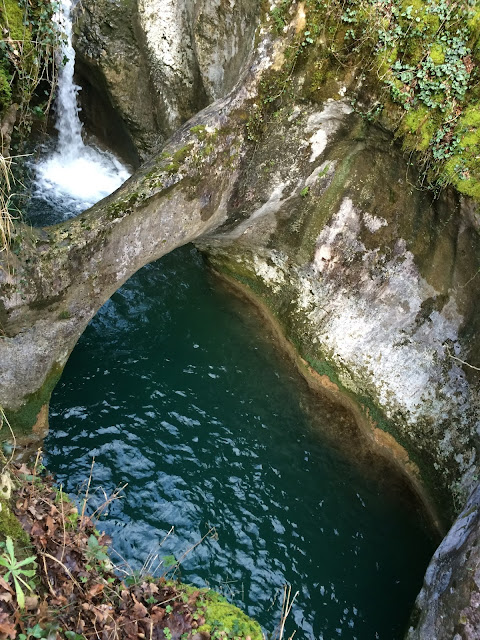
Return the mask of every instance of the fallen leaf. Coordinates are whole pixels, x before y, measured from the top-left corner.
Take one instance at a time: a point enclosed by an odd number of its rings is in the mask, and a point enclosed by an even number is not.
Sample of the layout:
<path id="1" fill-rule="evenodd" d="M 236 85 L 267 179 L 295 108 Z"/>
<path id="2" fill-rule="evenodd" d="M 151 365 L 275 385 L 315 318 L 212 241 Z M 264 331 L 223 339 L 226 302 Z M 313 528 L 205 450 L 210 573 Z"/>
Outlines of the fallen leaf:
<path id="1" fill-rule="evenodd" d="M 25 599 L 25 608 L 30 611 L 36 609 L 38 605 L 39 600 L 38 596 L 26 596 Z"/>
<path id="2" fill-rule="evenodd" d="M 55 533 L 56 527 L 54 523 L 53 517 L 51 515 L 47 515 L 46 520 L 47 532 L 49 536 L 53 536 Z"/>
<path id="3" fill-rule="evenodd" d="M 159 606 L 155 606 L 151 608 L 150 616 L 151 618 L 154 623 L 157 623 L 164 619 L 166 613 L 164 608 L 158 607 Z"/>
<path id="4" fill-rule="evenodd" d="M 104 587 L 104 584 L 98 583 L 94 585 L 87 591 L 86 596 L 90 599 L 91 599 L 103 591 Z"/>
<path id="5" fill-rule="evenodd" d="M 0 615 L 0 638 L 4 639 L 9 638 L 14 639 L 17 634 L 14 623 L 12 623 L 10 616 L 6 613 L 1 612 Z"/>
<path id="6" fill-rule="evenodd" d="M 137 601 L 135 601 L 135 603 L 133 607 L 133 615 L 138 619 L 145 618 L 148 614 L 148 612 L 145 606 L 141 603 Z"/>
<path id="7" fill-rule="evenodd" d="M 9 592 L 13 594 L 13 590 L 11 586 L 5 581 L 3 577 L 0 576 L 0 587 Z"/>

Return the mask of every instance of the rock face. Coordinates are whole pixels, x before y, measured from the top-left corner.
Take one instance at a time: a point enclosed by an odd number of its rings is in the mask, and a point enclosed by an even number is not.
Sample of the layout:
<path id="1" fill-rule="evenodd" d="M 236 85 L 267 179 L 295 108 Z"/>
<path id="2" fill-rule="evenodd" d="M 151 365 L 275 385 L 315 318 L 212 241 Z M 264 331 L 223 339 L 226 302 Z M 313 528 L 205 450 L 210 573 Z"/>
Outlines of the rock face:
<path id="1" fill-rule="evenodd" d="M 435 553 L 425 577 L 425 583 L 417 599 L 412 621 L 415 625 L 409 630 L 406 640 L 420 640 L 448 638 L 454 640 L 477 640 L 480 636 L 480 487 L 477 487 L 468 500 L 463 510 Z"/>
<path id="2" fill-rule="evenodd" d="M 228 223 L 200 243 L 215 267 L 240 280 L 256 292 L 272 310 L 303 358 L 319 373 L 326 373 L 336 384 L 355 397 L 376 424 L 393 435 L 409 452 L 413 463 L 425 470 L 433 491 L 448 493 L 455 482 L 458 493 L 469 492 L 477 469 L 477 380 L 453 358 L 470 359 L 469 332 L 476 323 L 475 301 L 480 293 L 476 257 L 480 248 L 478 235 L 452 194 L 436 201 L 413 186 L 415 177 L 387 135 L 365 124 L 344 101 L 330 101 L 318 109 L 306 106 L 279 110 L 257 149 L 255 167 L 242 173 L 229 204 Z"/>
<path id="3" fill-rule="evenodd" d="M 254 33 L 260 9 L 259 3 L 253 0 L 132 0 L 126 2 L 87 0 L 79 5 L 76 24 L 77 65 L 80 81 L 84 88 L 84 107 L 89 128 L 105 139 L 122 139 L 123 154 L 133 162 L 147 157 L 184 122 L 211 102 L 226 95 L 236 84 L 252 50 Z"/>
<path id="4" fill-rule="evenodd" d="M 96 310 L 138 267 L 194 239 L 208 255 L 212 265 L 252 290 L 276 316 L 286 335 L 311 368 L 349 396 L 370 423 L 371 435 L 382 445 L 397 441 L 397 454 L 442 501 L 461 506 L 472 491 L 476 491 L 428 572 L 411 638 L 452 639 L 451 628 L 464 639 L 477 614 L 476 583 L 469 580 L 480 556 L 472 516 L 478 498 L 479 388 L 478 368 L 480 319 L 475 307 L 480 291 L 480 245 L 477 210 L 450 191 L 436 199 L 420 187 L 418 177 L 389 134 L 363 121 L 345 100 L 306 101 L 301 91 L 309 71 L 300 63 L 284 72 L 293 39 L 305 29 L 304 3 L 299 3 L 290 27 L 279 38 L 265 25 L 257 30 L 255 54 L 241 83 L 234 84 L 250 48 L 258 2 L 140 0 L 138 5 L 85 2 L 79 22 L 78 44 L 84 69 L 92 70 L 92 90 L 119 115 L 116 128 L 140 157 L 205 103 L 218 98 L 175 133 L 161 153 L 156 154 L 115 194 L 75 219 L 44 231 L 19 226 L 12 253 L 5 257 L 0 274 L 0 321 L 4 335 L 0 342 L 0 403 L 17 426 L 32 427 L 40 414 L 75 342 Z M 437 621 L 447 616 L 453 626 L 433 622 L 428 610 L 434 600 Z M 337 81 L 336 98 L 345 92 Z M 230 95 L 218 99 L 234 85 Z"/>
<path id="5" fill-rule="evenodd" d="M 76 70 L 82 89 L 80 96 L 82 107 L 82 116 L 90 130 L 101 139 L 107 140 L 120 155 L 135 165 L 165 139 L 158 125 L 158 115 L 150 79 L 147 60 L 143 50 L 137 41 L 136 5 L 134 0 L 118 3 L 107 0 L 83 2 L 77 5 L 77 22 L 75 26 L 76 48 Z"/>

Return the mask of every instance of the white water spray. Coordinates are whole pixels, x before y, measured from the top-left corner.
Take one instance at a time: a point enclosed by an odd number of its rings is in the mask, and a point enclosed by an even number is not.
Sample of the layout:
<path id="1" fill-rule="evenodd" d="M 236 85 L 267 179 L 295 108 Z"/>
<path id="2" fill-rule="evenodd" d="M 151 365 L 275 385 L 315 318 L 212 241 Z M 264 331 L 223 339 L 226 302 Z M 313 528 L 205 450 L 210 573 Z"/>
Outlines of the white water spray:
<path id="1" fill-rule="evenodd" d="M 85 144 L 82 138 L 82 126 L 78 114 L 77 95 L 80 88 L 74 82 L 75 52 L 72 45 L 72 0 L 63 0 L 59 10 L 54 19 L 61 31 L 65 34 L 65 41 L 62 47 L 61 56 L 66 62 L 60 69 L 58 83 L 56 105 L 58 140 L 55 151 L 37 163 L 35 168 L 37 176 L 35 197 L 45 200 L 63 211 L 65 217 L 77 214 L 117 189 L 130 175 L 128 169 L 112 154 Z"/>

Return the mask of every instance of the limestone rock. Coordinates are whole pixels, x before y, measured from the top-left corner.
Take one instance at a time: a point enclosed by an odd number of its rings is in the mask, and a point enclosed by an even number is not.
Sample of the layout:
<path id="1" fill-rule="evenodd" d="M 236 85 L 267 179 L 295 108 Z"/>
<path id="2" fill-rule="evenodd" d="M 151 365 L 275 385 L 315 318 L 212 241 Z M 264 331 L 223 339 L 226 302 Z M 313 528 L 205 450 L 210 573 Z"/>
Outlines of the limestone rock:
<path id="1" fill-rule="evenodd" d="M 157 121 L 159 116 L 151 83 L 146 55 L 136 35 L 139 30 L 135 0 L 120 2 L 113 0 L 82 1 L 77 7 L 75 31 L 76 69 L 82 89 L 80 96 L 82 107 L 81 115 L 86 122 L 89 129 L 101 139 L 108 140 L 110 146 L 131 163 L 138 165 L 139 161 L 152 153 L 156 146 L 165 140 Z"/>
<path id="2" fill-rule="evenodd" d="M 436 495 L 449 495 L 453 486 L 460 497 L 473 489 L 477 467 L 478 379 L 454 357 L 477 363 L 475 350 L 470 348 L 470 332 L 479 330 L 475 301 L 480 293 L 480 279 L 475 278 L 480 239 L 452 193 L 437 200 L 414 187 L 415 176 L 388 135 L 362 121 L 344 101 L 329 101 L 321 107 L 305 105 L 280 109 L 255 150 L 255 164 L 242 173 L 229 203 L 227 222 L 218 230 L 197 242 L 217 268 L 251 287 L 277 316 L 288 338 L 317 372 L 328 376 L 357 400 L 376 425 L 390 432 L 411 453 L 412 465 L 419 464 Z"/>
<path id="3" fill-rule="evenodd" d="M 112 0 L 83 0 L 77 11 L 76 32 L 77 70 L 84 89 L 84 109 L 89 128 L 103 139 L 118 140 L 121 153 L 133 162 L 145 159 L 184 122 L 212 101 L 226 95 L 237 82 L 251 53 L 260 7 L 256 0 L 130 0 L 123 2 Z"/>
<path id="4" fill-rule="evenodd" d="M 472 490 L 476 490 L 433 563 L 419 603 L 419 639 L 448 618 L 461 639 L 471 638 L 478 610 L 478 521 L 479 373 L 464 363 L 480 366 L 480 317 L 475 306 L 480 294 L 478 213 L 450 190 L 437 199 L 421 189 L 417 175 L 389 134 L 363 121 L 341 97 L 344 87 L 324 101 L 307 100 L 301 92 L 309 72 L 300 65 L 281 75 L 291 31 L 301 33 L 306 19 L 301 3 L 292 5 L 292 28 L 277 39 L 265 25 L 256 31 L 256 51 L 239 84 L 234 83 L 248 56 L 251 17 L 256 15 L 253 1 L 143 0 L 84 2 L 77 41 L 80 57 L 107 112 L 119 114 L 113 124 L 127 151 L 143 156 L 182 122 L 213 98 L 218 98 L 174 133 L 162 151 L 144 164 L 118 192 L 75 219 L 48 229 L 34 231 L 18 224 L 14 252 L 1 256 L 0 281 L 0 402 L 20 424 L 34 425 L 79 335 L 100 306 L 138 268 L 186 242 L 197 241 L 215 267 L 251 287 L 279 319 L 287 337 L 316 372 L 327 376 L 355 401 L 373 425 L 391 432 L 410 454 L 412 470 L 417 464 L 436 495 L 461 505 Z M 280 74 L 272 94 L 262 94 L 266 70 Z M 433 623 L 424 615 L 431 607 L 435 611 Z M 274 102 L 276 111 L 263 109 Z"/>
<path id="5" fill-rule="evenodd" d="M 435 553 L 426 573 L 423 587 L 417 599 L 412 620 L 413 624 L 408 633 L 406 640 L 478 640 L 480 636 L 480 485 L 471 495 L 461 513 Z"/>

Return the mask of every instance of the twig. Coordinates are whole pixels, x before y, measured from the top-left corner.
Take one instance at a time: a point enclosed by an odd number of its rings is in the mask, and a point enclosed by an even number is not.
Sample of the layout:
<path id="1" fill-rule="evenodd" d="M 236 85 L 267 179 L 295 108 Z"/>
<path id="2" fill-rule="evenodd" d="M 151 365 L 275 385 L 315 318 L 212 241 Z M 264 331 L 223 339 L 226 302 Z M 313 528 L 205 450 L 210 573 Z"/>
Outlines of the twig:
<path id="1" fill-rule="evenodd" d="M 61 556 L 61 560 L 62 562 L 64 557 L 66 546 L 66 531 L 65 516 L 64 512 L 63 491 L 63 487 L 61 484 L 60 489 L 61 508 L 62 514 L 63 536 L 63 544 Z"/>
<path id="2" fill-rule="evenodd" d="M 450 358 L 461 363 L 462 364 L 474 370 L 479 371 L 480 371 L 480 367 L 477 367 L 453 355 L 450 350 L 448 346 L 446 346 L 446 351 Z"/>
<path id="3" fill-rule="evenodd" d="M 119 495 L 128 485 L 128 483 L 123 484 L 125 485 L 120 486 L 115 489 L 113 494 L 109 498 L 106 493 L 102 488 L 105 499 L 103 503 L 94 511 L 90 517 L 93 519 L 99 519 L 103 512 L 112 501 L 119 499 L 124 496 Z M 93 469 L 93 462 L 92 467 Z"/>
<path id="4" fill-rule="evenodd" d="M 84 591 L 82 587 L 75 578 L 69 569 L 65 565 L 65 564 L 50 554 L 45 552 L 39 551 L 39 552 L 43 557 L 43 558 L 47 557 L 54 561 L 62 566 L 67 574 L 74 583 L 82 592 Z"/>
<path id="5" fill-rule="evenodd" d="M 177 561 L 175 564 L 175 569 L 172 575 L 174 576 L 179 567 L 181 563 L 185 558 L 188 555 L 212 533 L 212 536 L 216 535 L 216 527 L 211 527 L 204 536 L 186 551 L 183 554 Z"/>
<path id="6" fill-rule="evenodd" d="M 292 599 L 291 594 L 291 585 L 284 585 L 282 605 L 281 617 L 278 634 L 278 640 L 283 640 L 285 629 L 286 621 L 291 611 L 293 605 L 296 599 L 299 594 L 299 591 L 296 591 Z M 289 640 L 293 640 L 292 639 L 295 634 L 295 630 L 294 633 L 290 636 Z M 277 637 L 275 634 L 275 638 Z"/>
<path id="7" fill-rule="evenodd" d="M 6 416 L 2 407 L 0 405 L 0 430 L 2 427 L 4 422 L 6 423 L 10 431 L 12 438 L 13 442 L 13 446 L 12 451 L 10 457 L 5 464 L 4 468 L 2 469 L 2 473 L 6 470 L 13 460 L 16 447 L 16 438 L 12 428 Z"/>
<path id="8" fill-rule="evenodd" d="M 90 473 L 88 480 L 87 487 L 84 500 L 83 502 L 81 514 L 80 519 L 80 527 L 84 526 L 83 525 L 86 506 L 88 499 L 89 491 L 91 483 L 93 473 L 93 469 L 95 461 L 95 459 L 93 456 L 92 461 Z"/>
<path id="9" fill-rule="evenodd" d="M 45 557 L 46 556 L 42 555 L 43 565 L 47 583 L 49 590 L 52 596 L 55 598 L 57 597 L 56 593 L 54 591 L 49 579 L 47 567 Z"/>

